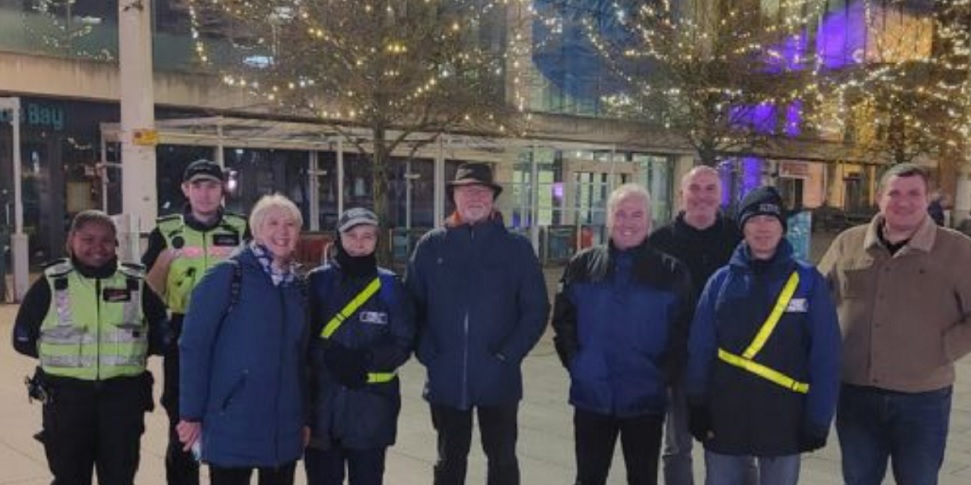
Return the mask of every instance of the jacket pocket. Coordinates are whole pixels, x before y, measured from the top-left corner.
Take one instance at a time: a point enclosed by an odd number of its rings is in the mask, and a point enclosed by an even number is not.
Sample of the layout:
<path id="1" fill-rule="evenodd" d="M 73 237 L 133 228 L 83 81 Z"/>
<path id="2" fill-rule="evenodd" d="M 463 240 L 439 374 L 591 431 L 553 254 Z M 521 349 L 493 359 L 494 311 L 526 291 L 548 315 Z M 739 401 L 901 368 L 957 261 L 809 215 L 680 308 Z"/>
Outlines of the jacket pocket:
<path id="1" fill-rule="evenodd" d="M 841 290 L 844 298 L 853 299 L 867 298 L 872 289 L 872 274 L 873 270 L 869 268 L 848 268 L 844 270 L 844 276 Z"/>
<path id="2" fill-rule="evenodd" d="M 219 411 L 224 414 L 226 411 L 233 402 L 243 391 L 246 385 L 248 374 L 248 370 L 243 370 L 229 391 L 221 401 Z"/>

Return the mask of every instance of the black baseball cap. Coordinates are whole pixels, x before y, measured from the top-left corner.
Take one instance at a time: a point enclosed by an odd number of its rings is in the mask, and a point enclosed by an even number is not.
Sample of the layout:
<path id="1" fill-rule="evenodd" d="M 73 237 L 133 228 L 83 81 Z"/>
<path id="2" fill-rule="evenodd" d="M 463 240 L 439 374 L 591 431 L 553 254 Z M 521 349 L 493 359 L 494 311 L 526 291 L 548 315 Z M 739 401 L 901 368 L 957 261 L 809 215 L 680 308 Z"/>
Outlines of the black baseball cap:
<path id="1" fill-rule="evenodd" d="M 219 182 L 224 182 L 224 174 L 222 168 L 214 161 L 204 159 L 200 159 L 190 163 L 185 170 L 183 174 L 183 182 L 190 183 L 199 180 L 211 180 Z"/>

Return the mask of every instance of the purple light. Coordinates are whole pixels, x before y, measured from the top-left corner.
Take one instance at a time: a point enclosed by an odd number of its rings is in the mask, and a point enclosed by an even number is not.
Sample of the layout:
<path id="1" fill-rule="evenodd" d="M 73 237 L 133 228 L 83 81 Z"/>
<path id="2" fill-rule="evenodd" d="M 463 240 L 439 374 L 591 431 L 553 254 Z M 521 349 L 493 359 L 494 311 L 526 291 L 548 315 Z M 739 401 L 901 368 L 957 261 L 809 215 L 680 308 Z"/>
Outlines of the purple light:
<path id="1" fill-rule="evenodd" d="M 729 118 L 733 126 L 740 126 L 751 127 L 755 130 L 762 133 L 772 133 L 775 131 L 777 115 L 776 114 L 776 107 L 770 103 L 763 103 L 755 106 L 750 105 L 736 106 L 730 108 L 730 113 Z"/>
<path id="2" fill-rule="evenodd" d="M 806 56 L 808 45 L 808 35 L 804 32 L 788 37 L 783 42 L 781 48 L 775 49 L 779 57 L 770 57 L 767 61 L 768 67 L 767 71 L 771 73 L 778 73 L 784 70 L 798 70 L 802 68 L 802 63 Z"/>
<path id="3" fill-rule="evenodd" d="M 786 135 L 795 137 L 800 134 L 800 125 L 802 118 L 802 112 L 803 104 L 801 100 L 795 100 L 787 107 L 786 114 L 786 122 L 785 131 Z"/>
<path id="4" fill-rule="evenodd" d="M 733 173 L 733 160 L 727 160 L 719 163 L 717 167 L 720 176 L 720 180 L 723 187 L 721 205 L 724 207 L 728 207 L 731 203 L 731 192 Z"/>
<path id="5" fill-rule="evenodd" d="M 552 193 L 553 197 L 559 200 L 562 200 L 564 196 L 564 186 L 562 182 L 556 182 L 552 184 Z"/>
<path id="6" fill-rule="evenodd" d="M 762 159 L 755 157 L 744 157 L 741 159 L 742 171 L 742 177 L 739 197 L 740 199 L 753 190 L 761 186 Z"/>
<path id="7" fill-rule="evenodd" d="M 864 60 L 857 52 L 863 52 L 866 36 L 865 14 L 863 0 L 856 0 L 843 9 L 833 10 L 825 15 L 818 31 L 816 48 L 824 67 L 831 69 L 836 69 L 851 64 L 860 64 Z"/>

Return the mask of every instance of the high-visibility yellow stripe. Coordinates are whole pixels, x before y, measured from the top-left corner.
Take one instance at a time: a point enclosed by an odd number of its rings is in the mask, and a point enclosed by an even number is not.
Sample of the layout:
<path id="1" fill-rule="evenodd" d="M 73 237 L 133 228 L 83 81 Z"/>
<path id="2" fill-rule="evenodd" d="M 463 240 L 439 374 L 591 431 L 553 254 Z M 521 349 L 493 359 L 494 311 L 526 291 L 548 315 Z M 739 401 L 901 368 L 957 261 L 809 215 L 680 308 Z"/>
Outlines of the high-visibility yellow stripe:
<path id="1" fill-rule="evenodd" d="M 741 355 L 746 359 L 751 360 L 763 347 L 779 322 L 799 284 L 799 277 L 797 271 L 793 271 L 779 295 L 772 311 L 763 324 L 753 340 L 748 347 Z"/>
<path id="2" fill-rule="evenodd" d="M 368 373 L 367 378 L 367 383 L 371 384 L 380 383 L 384 383 L 392 381 L 396 376 L 396 372 L 384 372 L 380 373 Z"/>
<path id="3" fill-rule="evenodd" d="M 352 314 L 378 291 L 381 287 L 380 278 L 376 277 L 357 295 L 326 324 L 321 332 L 321 336 L 326 339 L 331 337 L 337 330 L 346 318 Z"/>
<path id="4" fill-rule="evenodd" d="M 800 393 L 808 393 L 809 388 L 809 384 L 798 381 L 776 370 L 763 365 L 749 359 L 732 354 L 720 348 L 718 350 L 718 356 L 722 361 L 750 372 L 790 390 Z"/>

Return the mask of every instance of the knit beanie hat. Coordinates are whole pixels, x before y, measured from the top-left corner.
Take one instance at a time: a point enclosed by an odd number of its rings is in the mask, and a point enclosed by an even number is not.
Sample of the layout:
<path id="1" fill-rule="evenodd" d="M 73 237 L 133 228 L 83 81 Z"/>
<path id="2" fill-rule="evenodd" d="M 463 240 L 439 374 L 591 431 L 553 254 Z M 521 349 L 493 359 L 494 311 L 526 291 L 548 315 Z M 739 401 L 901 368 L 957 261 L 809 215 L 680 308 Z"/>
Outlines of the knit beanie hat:
<path id="1" fill-rule="evenodd" d="M 787 220 L 786 209 L 782 198 L 775 187 L 759 187 L 746 195 L 739 206 L 738 217 L 739 228 L 743 229 L 748 219 L 758 215 L 766 215 L 776 217 L 780 222 L 783 228 L 783 232 L 787 230 Z"/>

